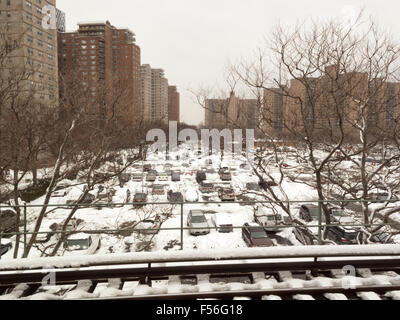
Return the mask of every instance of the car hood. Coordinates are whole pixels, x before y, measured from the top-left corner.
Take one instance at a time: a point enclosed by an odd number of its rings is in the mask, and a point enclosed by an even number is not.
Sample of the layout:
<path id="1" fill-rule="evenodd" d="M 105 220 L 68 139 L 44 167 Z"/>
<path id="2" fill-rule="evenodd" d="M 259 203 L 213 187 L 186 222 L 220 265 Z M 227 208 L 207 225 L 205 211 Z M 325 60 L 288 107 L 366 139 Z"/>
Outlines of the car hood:
<path id="1" fill-rule="evenodd" d="M 268 247 L 273 246 L 273 242 L 268 238 L 260 238 L 258 239 L 252 239 L 252 242 L 254 246 L 261 247 Z"/>
<path id="2" fill-rule="evenodd" d="M 191 226 L 195 228 L 208 228 L 208 223 L 206 222 L 202 223 L 190 223 Z"/>

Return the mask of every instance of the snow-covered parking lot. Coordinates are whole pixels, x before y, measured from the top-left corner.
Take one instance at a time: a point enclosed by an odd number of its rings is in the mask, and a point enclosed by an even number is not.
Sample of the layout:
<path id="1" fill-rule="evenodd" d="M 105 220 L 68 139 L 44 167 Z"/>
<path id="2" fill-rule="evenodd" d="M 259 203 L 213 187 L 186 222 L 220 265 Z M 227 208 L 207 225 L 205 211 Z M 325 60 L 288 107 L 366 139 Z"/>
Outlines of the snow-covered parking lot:
<path id="1" fill-rule="evenodd" d="M 90 253 L 99 254 L 134 252 L 138 251 L 187 250 L 228 249 L 244 248 L 248 246 L 243 236 L 242 225 L 255 223 L 254 211 L 257 206 L 267 206 L 271 213 L 286 216 L 285 212 L 279 207 L 274 211 L 265 204 L 243 204 L 220 201 L 219 188 L 232 188 L 237 200 L 243 200 L 243 196 L 252 201 L 264 201 L 263 190 L 250 191 L 247 188 L 250 183 L 257 186 L 259 179 L 247 163 L 245 157 L 238 156 L 228 161 L 219 154 L 207 157 L 193 156 L 189 159 L 185 157 L 193 152 L 184 144 L 179 151 L 169 155 L 169 159 L 176 159 L 165 161 L 165 155 L 154 154 L 125 171 L 130 176 L 126 182 L 121 184 L 116 177 L 90 191 L 92 203 L 78 210 L 74 215 L 71 225 L 71 231 L 89 234 L 93 237 L 98 235 L 100 242 L 98 248 Z M 72 208 L 66 205 L 78 199 L 86 185 L 78 180 L 72 181 L 64 180 L 60 189 L 51 199 L 50 203 L 57 206 L 50 208 L 39 230 L 44 233 L 37 238 L 42 240 L 35 244 L 30 254 L 32 256 L 42 256 L 57 244 L 59 235 L 48 234 L 52 229 L 62 225 Z M 318 199 L 316 190 L 307 183 L 301 183 L 309 178 L 309 173 L 299 172 L 297 183 L 285 178 L 280 187 L 274 187 L 276 194 L 283 197 L 282 189 L 290 196 L 290 206 L 296 217 L 302 204 L 294 201 L 305 201 L 311 203 Z M 190 235 L 188 217 L 190 210 L 203 210 L 210 232 L 199 236 Z M 268 234 L 274 245 L 301 245 L 290 226 L 280 228 L 277 234 Z M 215 224 L 216 215 L 224 214 L 230 221 L 232 232 L 225 233 L 219 232 Z M 197 174 L 200 170 L 206 174 L 206 182 L 215 186 L 211 193 L 201 193 Z M 33 230 L 40 207 L 32 207 L 28 205 L 27 231 Z M 185 204 L 169 203 L 168 190 L 181 194 Z M 78 252 L 64 246 L 58 251 L 58 255 L 87 254 L 86 250 Z M 147 194 L 146 205 L 136 205 L 134 201 L 136 195 L 141 193 Z M 218 171 L 227 166 L 232 180 L 222 181 Z M 287 170 L 297 171 L 297 160 L 287 157 Z M 279 169 L 271 164 L 268 175 L 279 178 Z M 360 223 L 356 215 L 347 218 L 346 223 Z M 13 249 L 2 255 L 2 259 L 13 259 Z M 43 203 L 43 197 L 29 203 L 34 205 Z M 155 175 L 155 181 L 148 181 L 150 173 Z M 318 228 L 309 228 L 313 232 L 318 233 Z M 20 255 L 23 250 L 23 243 L 20 243 Z M 398 237 L 394 237 L 394 242 L 399 241 Z M 153 230 L 143 230 L 144 226 Z M 175 171 L 175 179 L 171 179 Z"/>

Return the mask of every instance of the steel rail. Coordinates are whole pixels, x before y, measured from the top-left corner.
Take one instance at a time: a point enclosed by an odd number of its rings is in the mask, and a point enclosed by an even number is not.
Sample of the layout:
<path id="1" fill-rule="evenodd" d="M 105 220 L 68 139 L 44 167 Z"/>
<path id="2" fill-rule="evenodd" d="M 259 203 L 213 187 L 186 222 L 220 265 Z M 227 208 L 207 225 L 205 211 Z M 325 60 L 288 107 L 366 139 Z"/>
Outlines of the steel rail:
<path id="1" fill-rule="evenodd" d="M 0 287 L 15 285 L 23 283 L 30 284 L 34 284 L 41 283 L 44 277 L 51 272 L 55 272 L 55 284 L 61 284 L 70 283 L 74 281 L 81 280 L 108 281 L 106 279 L 119 278 L 125 281 L 146 277 L 162 277 L 176 275 L 215 274 L 221 275 L 226 274 L 241 273 L 264 272 L 290 271 L 309 270 L 324 270 L 341 269 L 345 266 L 350 265 L 356 268 L 368 268 L 374 270 L 400 270 L 400 258 L 395 259 L 378 259 L 348 260 L 308 261 L 264 262 L 258 263 L 239 261 L 232 263 L 216 263 L 213 261 L 201 264 L 191 264 L 155 266 L 150 264 L 146 266 L 129 266 L 122 268 L 102 268 L 54 269 L 35 271 L 0 272 Z"/>
<path id="2" fill-rule="evenodd" d="M 396 256 L 400 258 L 400 245 L 356 245 L 352 246 L 313 246 L 297 248 L 298 247 L 282 247 L 250 248 L 233 250 L 205 250 L 187 251 L 163 252 L 147 252 L 88 256 L 76 256 L 54 257 L 31 259 L 24 259 L 0 261 L 0 271 L 14 271 L 44 269 L 56 269 L 86 267 L 92 267 L 157 263 L 190 262 L 236 260 L 288 259 L 299 258 L 310 258 L 317 259 L 321 258 L 356 257 L 387 257 L 387 259 L 395 259 Z"/>
<path id="3" fill-rule="evenodd" d="M 97 298 L 85 299 L 93 301 L 100 300 L 122 300 L 120 301 L 129 300 L 191 300 L 212 298 L 225 300 L 237 297 L 245 297 L 257 299 L 260 299 L 264 296 L 272 295 L 281 297 L 282 298 L 290 299 L 295 295 L 314 295 L 321 296 L 328 293 L 349 295 L 347 294 L 355 294 L 363 292 L 373 292 L 381 294 L 381 295 L 391 291 L 396 291 L 400 290 L 400 285 L 370 285 L 366 286 L 359 286 L 355 288 L 346 289 L 342 287 L 297 288 L 279 289 L 251 290 L 220 291 L 210 292 L 183 293 L 175 294 L 171 294 L 139 295 Z"/>

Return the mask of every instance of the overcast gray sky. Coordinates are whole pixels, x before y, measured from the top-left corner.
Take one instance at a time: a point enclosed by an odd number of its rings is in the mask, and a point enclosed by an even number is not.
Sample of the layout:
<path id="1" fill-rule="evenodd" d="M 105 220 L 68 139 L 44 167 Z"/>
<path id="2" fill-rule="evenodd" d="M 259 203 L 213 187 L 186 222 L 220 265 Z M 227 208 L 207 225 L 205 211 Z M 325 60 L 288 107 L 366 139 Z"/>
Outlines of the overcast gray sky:
<path id="1" fill-rule="evenodd" d="M 137 42 L 142 51 L 142 64 L 149 63 L 155 68 L 163 68 L 171 85 L 177 85 L 181 95 L 181 120 L 193 124 L 197 124 L 204 119 L 204 112 L 194 101 L 187 89 L 196 89 L 202 86 L 208 87 L 223 82 L 223 73 L 229 59 L 233 60 L 251 55 L 258 46 L 262 46 L 264 38 L 279 21 L 285 24 L 294 24 L 311 16 L 321 18 L 355 14 L 361 7 L 365 7 L 366 13 L 374 16 L 381 24 L 395 35 L 400 35 L 400 23 L 399 14 L 400 4 L 398 0 L 340 0 L 330 1 L 308 0 L 163 0 L 57 0 L 57 6 L 66 13 L 68 30 L 76 30 L 78 21 L 89 21 L 108 20 L 117 27 L 128 27 L 137 34 Z"/>

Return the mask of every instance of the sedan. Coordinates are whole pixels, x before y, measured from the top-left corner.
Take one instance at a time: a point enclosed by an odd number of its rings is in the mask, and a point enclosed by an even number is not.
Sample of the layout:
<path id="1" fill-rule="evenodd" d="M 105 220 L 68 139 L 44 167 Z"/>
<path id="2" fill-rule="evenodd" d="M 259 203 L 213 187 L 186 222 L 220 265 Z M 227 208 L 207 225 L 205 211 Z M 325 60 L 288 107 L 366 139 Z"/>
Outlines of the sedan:
<path id="1" fill-rule="evenodd" d="M 141 234 L 149 234 L 153 235 L 154 234 L 158 234 L 160 230 L 161 224 L 159 220 L 157 219 L 147 219 L 145 220 L 144 220 L 137 225 L 137 228 Z"/>
<path id="2" fill-rule="evenodd" d="M 152 195 L 164 195 L 165 191 L 164 186 L 162 185 L 153 185 L 152 188 Z"/>
<path id="3" fill-rule="evenodd" d="M 274 246 L 273 242 L 272 241 L 268 236 L 266 232 L 263 227 L 257 224 L 250 223 L 245 223 L 242 228 L 242 237 L 243 239 L 249 247 L 269 247 Z"/>
<path id="4" fill-rule="evenodd" d="M 154 174 L 148 174 L 146 177 L 146 181 L 149 182 L 155 182 L 157 178 L 158 177 Z"/>
<path id="5" fill-rule="evenodd" d="M 191 210 L 189 213 L 187 223 L 188 228 L 189 226 L 189 231 L 191 235 L 202 235 L 209 234 L 210 232 L 209 226 L 206 218 L 203 211 L 201 210 Z"/>
<path id="6" fill-rule="evenodd" d="M 136 193 L 133 200 L 134 206 L 141 206 L 137 203 L 146 203 L 147 201 L 147 194 L 145 193 Z"/>
<path id="7" fill-rule="evenodd" d="M 180 203 L 184 202 L 184 200 L 183 196 L 181 192 L 173 192 L 171 189 L 168 193 L 168 201 L 172 203 Z"/>
<path id="8" fill-rule="evenodd" d="M 235 196 L 234 190 L 231 188 L 221 188 L 218 193 L 219 197 L 221 200 L 222 201 L 235 201 L 236 197 Z"/>

